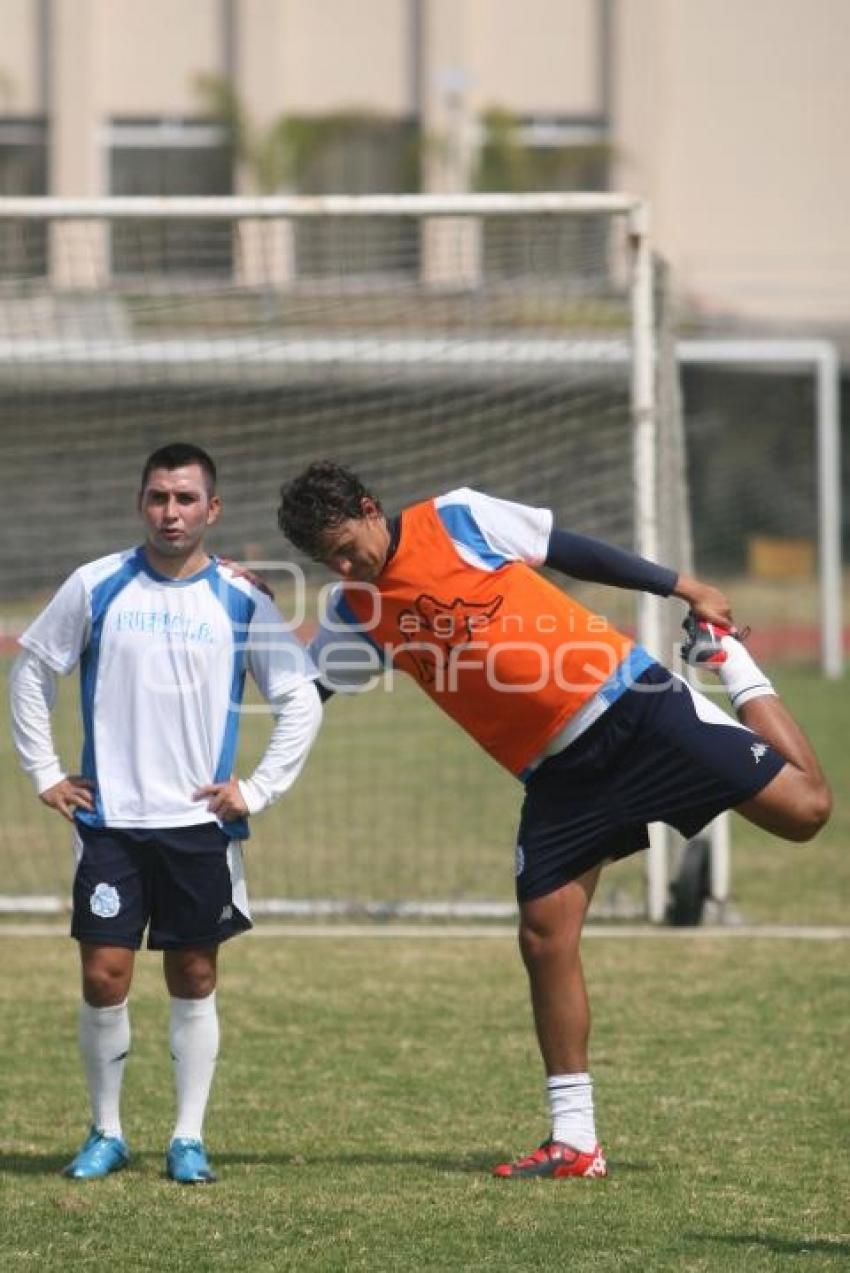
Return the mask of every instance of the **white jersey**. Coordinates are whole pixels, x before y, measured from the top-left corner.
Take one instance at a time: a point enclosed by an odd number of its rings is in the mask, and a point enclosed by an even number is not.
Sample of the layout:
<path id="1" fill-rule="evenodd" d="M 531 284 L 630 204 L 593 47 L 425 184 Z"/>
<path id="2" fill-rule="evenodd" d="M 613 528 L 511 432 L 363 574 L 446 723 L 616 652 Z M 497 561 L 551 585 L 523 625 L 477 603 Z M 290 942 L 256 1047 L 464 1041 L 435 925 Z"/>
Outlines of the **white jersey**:
<path id="1" fill-rule="evenodd" d="M 314 665 L 269 599 L 215 559 L 192 578 L 173 580 L 152 570 L 141 547 L 93 561 L 75 570 L 20 639 L 21 645 L 59 674 L 68 674 L 79 662 L 84 739 L 81 773 L 95 783 L 95 812 L 77 809 L 76 817 L 85 823 L 119 828 L 188 826 L 216 820 L 203 801 L 192 801 L 198 787 L 229 779 L 233 772 L 245 675 L 250 672 L 265 700 L 276 700 L 317 675 Z M 228 833 L 237 837 L 248 834 L 244 822 L 227 824 Z"/>
<path id="2" fill-rule="evenodd" d="M 495 571 L 508 561 L 520 561 L 537 568 L 545 562 L 554 521 L 552 510 L 528 506 L 488 495 L 470 488 L 460 488 L 435 498 L 434 504 L 459 556 L 468 563 L 482 570 Z"/>

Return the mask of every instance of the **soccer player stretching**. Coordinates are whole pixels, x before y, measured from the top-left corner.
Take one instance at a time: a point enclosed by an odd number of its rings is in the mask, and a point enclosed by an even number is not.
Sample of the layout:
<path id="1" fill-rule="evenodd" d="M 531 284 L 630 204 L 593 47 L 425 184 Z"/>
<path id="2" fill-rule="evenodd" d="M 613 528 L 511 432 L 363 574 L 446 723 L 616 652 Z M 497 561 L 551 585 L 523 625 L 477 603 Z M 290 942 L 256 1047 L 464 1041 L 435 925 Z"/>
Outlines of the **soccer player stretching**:
<path id="1" fill-rule="evenodd" d="M 519 943 L 529 977 L 534 1019 L 546 1073 L 551 1133 L 537 1150 L 494 1169 L 499 1178 L 605 1176 L 608 1170 L 596 1131 L 588 1057 L 589 1009 L 579 950 L 583 924 L 603 865 L 648 846 L 647 824 L 660 819 L 690 838 L 721 811 L 731 807 L 756 824 L 790 840 L 808 840 L 823 826 L 830 812 L 830 793 L 811 747 L 737 636 L 728 601 L 717 588 L 591 539 L 554 527 L 551 513 L 461 489 L 407 508 L 398 517 L 386 518 L 379 502 L 350 471 L 320 461 L 283 488 L 278 524 L 290 541 L 343 578 L 311 649 L 326 691 L 350 689 L 389 665 L 411 674 L 431 699 L 525 785 L 516 849 Z M 741 725 L 621 633 L 533 570 L 544 564 L 575 578 L 681 598 L 689 606 L 685 657 L 718 670 Z"/>
<path id="2" fill-rule="evenodd" d="M 186 1184 L 215 1180 L 202 1142 L 202 1124 L 216 1062 L 219 1034 L 215 994 L 218 946 L 251 926 L 239 843 L 249 835 L 246 819 L 287 791 L 303 763 L 322 716 L 312 664 L 267 597 L 204 550 L 204 536 L 221 512 L 214 463 L 196 446 L 175 443 L 153 453 L 144 467 L 139 498 L 145 544 L 83 565 L 71 575 L 24 634 L 11 680 L 15 746 L 44 803 L 74 823 L 77 866 L 74 880 L 72 934 L 78 940 L 83 971 L 79 1039 L 91 1100 L 91 1132 L 64 1174 L 74 1178 L 101 1178 L 130 1160 L 120 1121 L 120 1090 L 131 1036 L 127 1002 L 135 956 L 147 925 L 149 949 L 161 950 L 170 1004 L 170 1044 L 176 1080 L 177 1119 L 165 1161 L 169 1178 Z M 66 776 L 55 753 L 49 720 L 58 675 L 80 665 L 84 742 L 81 775 Z M 270 705 L 274 723 L 267 750 L 252 777 L 240 782 L 233 775 L 241 700 L 247 670 Z"/>

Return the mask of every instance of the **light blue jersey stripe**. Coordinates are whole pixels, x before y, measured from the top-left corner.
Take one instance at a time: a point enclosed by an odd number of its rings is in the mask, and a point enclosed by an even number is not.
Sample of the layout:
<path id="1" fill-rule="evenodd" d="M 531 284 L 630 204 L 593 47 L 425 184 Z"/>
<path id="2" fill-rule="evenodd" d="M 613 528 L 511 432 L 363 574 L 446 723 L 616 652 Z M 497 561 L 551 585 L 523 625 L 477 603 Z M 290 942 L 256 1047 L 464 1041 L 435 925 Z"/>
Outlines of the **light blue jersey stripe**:
<path id="1" fill-rule="evenodd" d="M 641 645 L 635 645 L 600 689 L 598 693 L 609 706 L 615 702 L 627 691 L 633 688 L 636 681 L 650 666 L 657 662 Z"/>
<path id="2" fill-rule="evenodd" d="M 125 560 L 116 572 L 96 585 L 91 594 L 91 636 L 80 660 L 80 692 L 84 734 L 81 767 L 82 775 L 95 783 L 95 807 L 93 812 L 78 809 L 75 814 L 76 819 L 90 826 L 104 826 L 104 813 L 97 783 L 93 712 L 104 622 L 110 605 L 144 566 L 141 553 L 137 551 Z"/>
<path id="3" fill-rule="evenodd" d="M 447 532 L 454 543 L 472 553 L 484 569 L 494 571 L 506 563 L 508 559 L 496 552 L 486 540 L 469 506 L 464 504 L 436 505 L 436 510 Z"/>
<path id="4" fill-rule="evenodd" d="M 228 712 L 220 753 L 213 777 L 213 782 L 226 782 L 233 772 L 237 748 L 241 706 L 246 676 L 246 655 L 249 627 L 257 605 L 250 596 L 230 584 L 215 568 L 206 576 L 210 588 L 225 610 L 231 623 L 234 644 Z M 250 834 L 247 818 L 242 818 L 221 824 L 231 839 L 247 839 Z"/>
<path id="5" fill-rule="evenodd" d="M 635 645 L 593 697 L 583 704 L 578 717 L 568 722 L 564 730 L 569 731 L 571 724 L 579 727 L 580 731 L 574 733 L 560 750 L 565 750 L 580 738 L 583 732 L 593 724 L 625 693 L 634 688 L 635 683 L 646 670 L 658 662 L 642 646 Z M 551 752 L 547 750 L 518 775 L 521 782 L 526 783 L 543 761 L 553 754 L 560 754 L 556 746 L 563 730 L 550 741 Z M 581 712 L 585 715 L 586 721 L 580 723 Z"/>
<path id="6" fill-rule="evenodd" d="M 337 617 L 344 623 L 357 630 L 356 634 L 373 648 L 379 656 L 381 667 L 386 666 L 385 652 L 381 645 L 372 638 L 368 632 L 363 630 L 361 622 L 352 609 L 343 592 L 339 592 L 334 600 L 334 607 Z"/>

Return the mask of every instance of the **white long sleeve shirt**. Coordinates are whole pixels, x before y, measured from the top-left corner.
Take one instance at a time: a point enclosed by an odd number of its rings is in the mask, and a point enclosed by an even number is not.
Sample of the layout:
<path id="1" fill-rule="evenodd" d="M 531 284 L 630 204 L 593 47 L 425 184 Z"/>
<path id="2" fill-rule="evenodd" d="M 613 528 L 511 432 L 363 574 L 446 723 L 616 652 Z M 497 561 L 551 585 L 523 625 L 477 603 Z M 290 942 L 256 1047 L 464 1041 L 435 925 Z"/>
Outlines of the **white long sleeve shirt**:
<path id="1" fill-rule="evenodd" d="M 95 811 L 77 810 L 78 820 L 118 828 L 187 826 L 217 820 L 193 794 L 199 787 L 230 778 L 234 765 L 245 676 L 249 671 L 272 710 L 274 722 L 268 747 L 255 772 L 239 784 L 250 813 L 256 813 L 284 792 L 296 779 L 319 725 L 322 710 L 313 684 L 317 669 L 269 599 L 216 560 L 190 579 L 170 580 L 152 570 L 140 548 L 91 562 L 74 572 L 19 640 L 23 648 L 11 680 L 13 733 L 20 760 L 41 793 L 65 776 L 50 730 L 50 711 L 55 699 L 55 677 L 80 667 L 84 741 L 81 773 L 95 784 Z M 235 839 L 248 834 L 244 820 L 222 824 Z"/>

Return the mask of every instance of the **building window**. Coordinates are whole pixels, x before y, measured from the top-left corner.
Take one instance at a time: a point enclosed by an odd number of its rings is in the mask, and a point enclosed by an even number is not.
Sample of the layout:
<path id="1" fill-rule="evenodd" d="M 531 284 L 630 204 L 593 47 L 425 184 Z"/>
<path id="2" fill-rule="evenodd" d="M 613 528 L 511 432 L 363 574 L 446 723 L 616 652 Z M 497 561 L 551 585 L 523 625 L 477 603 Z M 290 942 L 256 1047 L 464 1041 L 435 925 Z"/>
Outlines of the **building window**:
<path id="1" fill-rule="evenodd" d="M 171 196 L 227 195 L 233 193 L 232 156 L 224 128 L 196 121 L 170 120 L 113 120 L 108 130 L 110 192 L 117 196 L 167 195 Z M 231 274 L 233 262 L 232 229 L 227 221 L 191 220 L 182 221 L 147 220 L 115 223 L 112 233 L 112 268 L 115 275 L 184 275 L 219 276 Z"/>
<path id="2" fill-rule="evenodd" d="M 286 127 L 291 140 L 293 179 L 299 194 L 402 194 L 420 189 L 420 133 L 415 121 L 353 113 L 313 117 L 288 117 Z M 418 228 L 411 218 L 382 217 L 300 221 L 296 226 L 297 271 L 300 277 L 320 277 L 357 274 L 373 277 L 418 271 Z"/>
<path id="3" fill-rule="evenodd" d="M 47 191 L 47 128 L 44 120 L 0 119 L 0 196 L 44 196 Z M 43 221 L 4 221 L 0 222 L 0 278 L 35 277 L 45 275 L 47 266 L 47 227 Z"/>
<path id="4" fill-rule="evenodd" d="M 477 190 L 516 193 L 542 191 L 556 192 L 605 191 L 609 184 L 610 152 L 606 122 L 599 117 L 516 117 L 500 110 L 489 111 L 481 121 L 476 182 Z M 490 277 L 520 273 L 549 276 L 569 274 L 578 281 L 600 280 L 607 232 L 601 219 L 589 217 L 552 220 L 540 218 L 523 222 L 494 219 L 486 223 L 484 238 L 484 270 Z"/>

